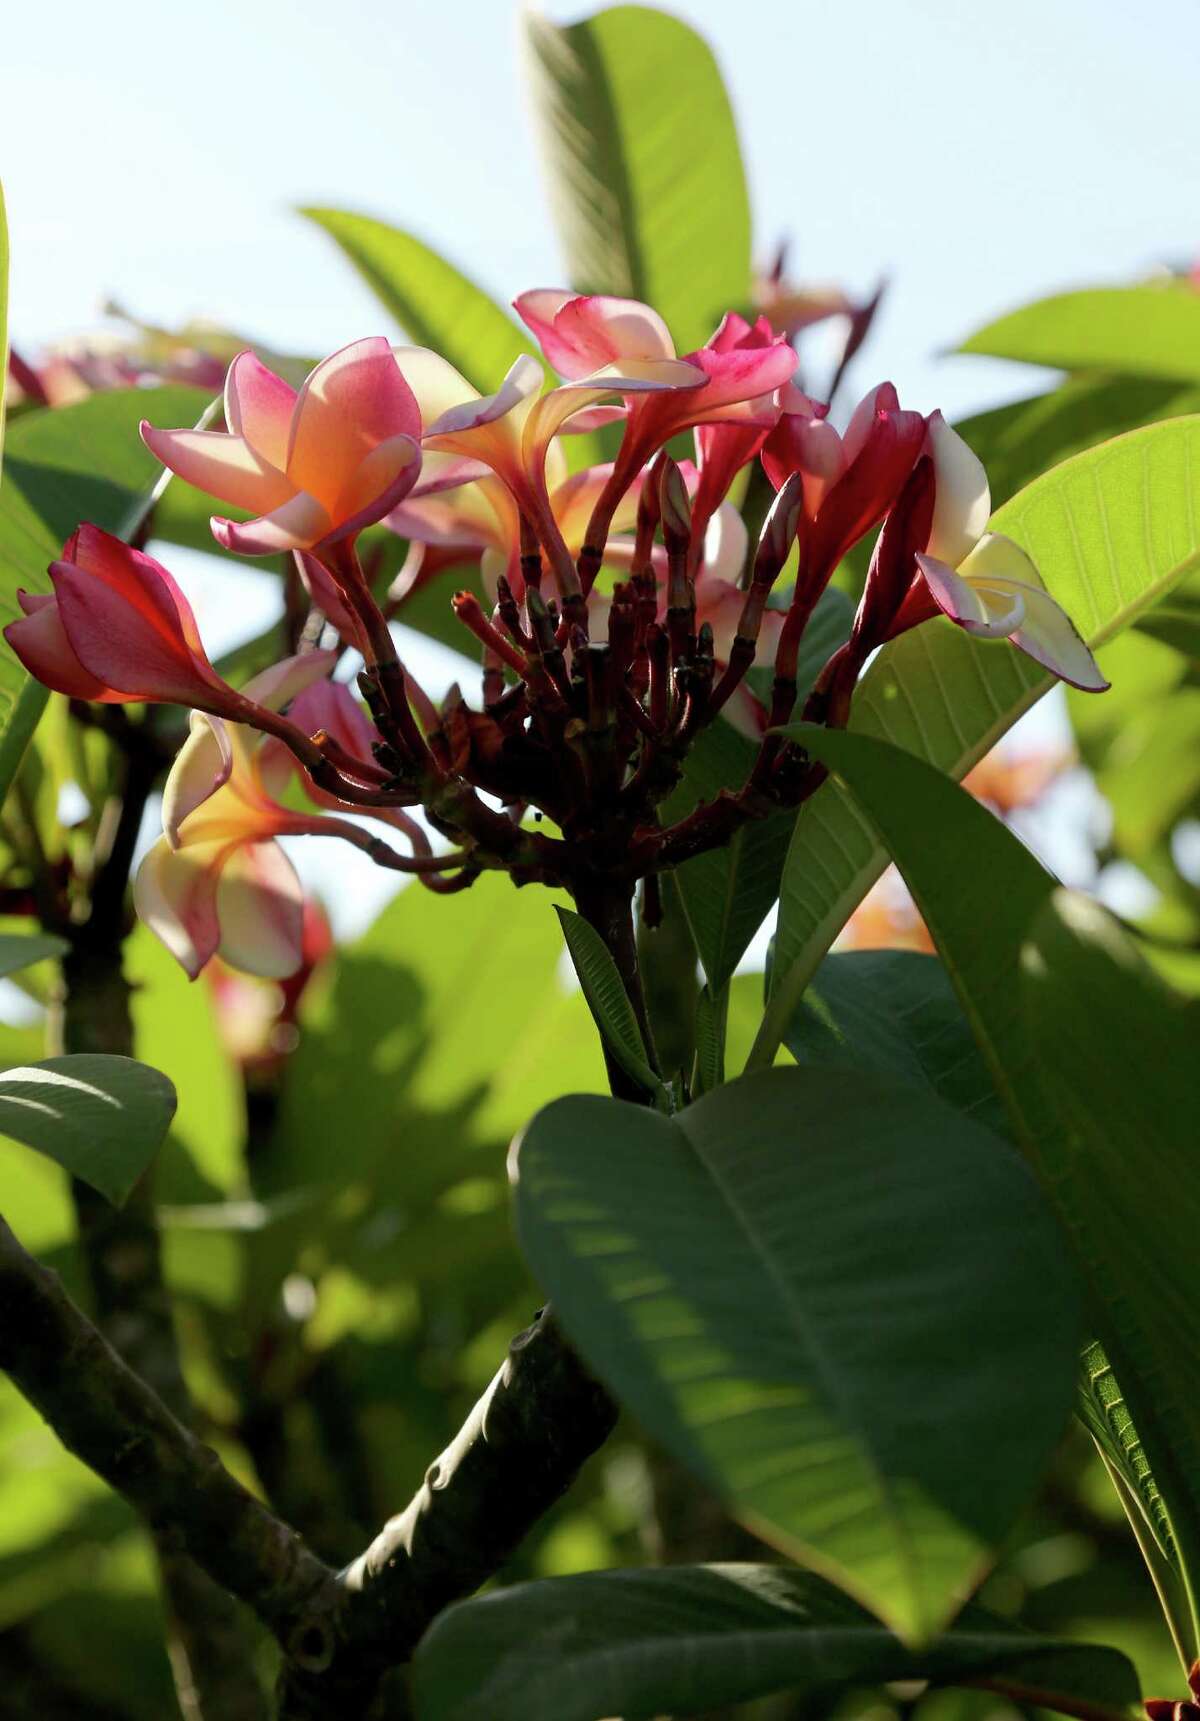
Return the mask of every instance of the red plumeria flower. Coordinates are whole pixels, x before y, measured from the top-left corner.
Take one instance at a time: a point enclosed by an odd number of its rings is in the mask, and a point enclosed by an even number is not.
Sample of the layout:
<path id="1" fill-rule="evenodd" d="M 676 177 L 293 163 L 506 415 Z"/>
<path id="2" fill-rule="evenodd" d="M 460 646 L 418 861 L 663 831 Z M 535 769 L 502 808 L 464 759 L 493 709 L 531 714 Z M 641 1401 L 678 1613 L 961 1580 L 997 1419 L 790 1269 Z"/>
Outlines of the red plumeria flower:
<path id="1" fill-rule="evenodd" d="M 976 456 L 938 412 L 928 420 L 927 449 L 932 461 L 935 487 L 931 529 L 924 549 L 915 555 L 917 572 L 886 637 L 891 638 L 941 613 L 971 634 L 987 639 L 1005 638 L 1059 678 L 1084 691 L 1101 692 L 1110 686 L 1068 615 L 1046 590 L 1029 555 L 1007 536 L 985 531 L 990 512 L 990 494 L 986 473 Z"/>
<path id="2" fill-rule="evenodd" d="M 805 508 L 798 535 L 800 558 L 798 589 L 817 596 L 847 551 L 880 522 L 896 500 L 920 452 L 927 431 L 920 413 L 901 410 L 895 388 L 886 382 L 870 392 L 858 405 L 843 436 L 828 422 L 826 405 L 814 402 L 790 385 L 781 391 L 782 414 L 761 451 L 763 466 L 777 491 L 794 472 L 801 475 Z"/>
<path id="3" fill-rule="evenodd" d="M 233 717 L 245 716 L 250 707 L 245 697 L 228 686 L 208 661 L 190 604 L 168 571 L 156 560 L 94 526 L 83 524 L 68 540 L 61 559 L 50 566 L 54 595 L 17 593 L 25 616 L 4 629 L 5 637 L 27 670 L 50 688 L 74 698 L 111 703 L 154 701 L 186 704 Z"/>
<path id="4" fill-rule="evenodd" d="M 384 516 L 414 485 L 420 474 L 421 415 L 416 400 L 385 337 L 356 341 L 316 366 L 298 392 L 246 350 L 233 360 L 226 377 L 224 404 L 227 431 L 160 430 L 143 421 L 140 431 L 149 449 L 171 470 L 205 492 L 257 515 L 245 525 L 214 516 L 212 532 L 222 547 L 252 556 L 340 543 Z"/>

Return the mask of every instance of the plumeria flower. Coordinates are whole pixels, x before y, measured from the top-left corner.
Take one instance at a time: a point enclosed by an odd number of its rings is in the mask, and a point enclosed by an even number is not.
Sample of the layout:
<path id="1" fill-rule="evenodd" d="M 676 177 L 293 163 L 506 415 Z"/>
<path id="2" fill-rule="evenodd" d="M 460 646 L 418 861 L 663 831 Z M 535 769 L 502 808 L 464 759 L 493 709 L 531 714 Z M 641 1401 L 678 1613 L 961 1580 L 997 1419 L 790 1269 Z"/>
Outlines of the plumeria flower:
<path id="1" fill-rule="evenodd" d="M 938 412 L 928 420 L 928 448 L 933 464 L 935 485 L 932 524 L 925 550 L 915 555 L 919 571 L 888 633 L 889 639 L 940 612 L 973 635 L 989 639 L 1005 638 L 1059 678 L 1084 691 L 1105 691 L 1109 685 L 1071 620 L 1047 592 L 1030 557 L 1011 538 L 985 530 L 991 509 L 988 481 L 981 462 Z"/>
<path id="2" fill-rule="evenodd" d="M 846 552 L 881 521 L 895 501 L 920 452 L 927 431 L 920 413 L 901 410 L 894 386 L 885 382 L 867 394 L 856 408 L 843 435 L 827 419 L 828 406 L 814 402 L 789 383 L 781 392 L 781 414 L 762 451 L 763 466 L 777 491 L 794 472 L 801 475 L 805 508 L 798 535 L 800 566 L 798 589 L 817 596 Z"/>
<path id="3" fill-rule="evenodd" d="M 295 972 L 302 963 L 303 892 L 295 870 L 276 839 L 296 835 L 342 836 L 362 847 L 370 843 L 361 829 L 343 819 L 291 809 L 282 800 L 298 767 L 277 740 L 207 712 L 193 710 L 189 735 L 169 774 L 163 796 L 163 834 L 144 859 L 135 882 L 135 903 L 139 913 L 193 979 L 217 953 L 230 965 L 265 978 L 283 978 Z M 351 750 L 369 749 L 371 732 L 346 690 L 332 690 L 326 679 L 336 654 L 311 652 L 273 666 L 246 686 L 246 697 L 258 708 L 279 712 L 286 705 L 300 727 L 327 725 Z M 427 851 L 425 836 L 398 808 L 379 812 L 391 824 L 415 831 Z M 318 805 L 350 810 L 305 779 L 309 799 Z"/>
<path id="4" fill-rule="evenodd" d="M 625 398 L 625 434 L 612 476 L 604 494 L 596 524 L 597 540 L 606 533 L 613 511 L 640 470 L 673 435 L 699 425 L 761 422 L 764 400 L 791 378 L 797 362 L 793 351 L 781 337 L 765 345 L 737 338 L 736 327 L 727 318 L 706 346 L 677 359 L 668 329 L 656 312 L 639 302 L 598 296 L 576 296 L 562 290 L 541 290 L 518 297 L 514 306 L 538 339 L 549 362 L 564 376 L 578 377 L 585 366 L 605 362 L 632 375 L 637 367 L 659 379 L 673 365 L 693 372 L 693 384 L 636 389 L 614 383 Z"/>
<path id="5" fill-rule="evenodd" d="M 156 560 L 94 526 L 84 524 L 68 540 L 61 558 L 49 567 L 54 594 L 17 593 L 25 616 L 4 629 L 5 637 L 29 673 L 54 690 L 79 699 L 109 703 L 150 701 L 180 703 L 235 718 L 248 716 L 253 702 L 227 685 L 208 661 L 190 604 L 168 571 Z"/>
<path id="6" fill-rule="evenodd" d="M 420 474 L 421 415 L 417 402 L 385 337 L 358 340 L 318 364 L 297 392 L 247 350 L 233 360 L 226 377 L 224 401 L 226 431 L 162 430 L 143 422 L 140 433 L 150 450 L 172 471 L 200 489 L 257 516 L 244 524 L 214 516 L 212 534 L 224 548 L 254 556 L 342 543 L 384 516 L 414 485 Z"/>
<path id="7" fill-rule="evenodd" d="M 550 507 L 546 464 L 552 440 L 559 433 L 594 428 L 600 404 L 616 393 L 628 396 L 668 394 L 700 388 L 706 380 L 701 369 L 658 352 L 659 337 L 630 331 L 635 312 L 662 324 L 647 307 L 633 306 L 627 318 L 612 310 L 609 321 L 620 333 L 585 350 L 581 339 L 572 348 L 567 382 L 542 395 L 542 367 L 528 354 L 518 358 L 494 394 L 481 397 L 449 363 L 427 353 L 417 364 L 409 348 L 397 352 L 430 418 L 424 438 L 424 448 L 483 464 L 503 482 L 522 512 L 536 529 L 562 583 L 573 581 L 573 563 L 557 531 Z M 519 312 L 526 302 L 570 297 L 536 292 L 516 301 Z M 603 300 L 605 307 L 626 307 L 626 301 Z"/>

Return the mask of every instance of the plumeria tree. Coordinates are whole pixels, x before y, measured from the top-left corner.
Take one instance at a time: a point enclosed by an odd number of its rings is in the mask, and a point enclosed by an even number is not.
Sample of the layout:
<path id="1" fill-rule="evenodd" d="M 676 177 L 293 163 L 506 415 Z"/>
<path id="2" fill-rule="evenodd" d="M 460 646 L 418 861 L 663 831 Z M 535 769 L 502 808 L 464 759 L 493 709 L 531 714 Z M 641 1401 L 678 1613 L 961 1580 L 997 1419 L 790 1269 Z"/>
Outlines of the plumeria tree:
<path id="1" fill-rule="evenodd" d="M 1078 372 L 1056 393 L 953 427 L 881 382 L 843 398 L 880 304 L 751 267 L 746 195 L 729 106 L 705 44 L 666 14 L 626 6 L 566 28 L 530 20 L 530 61 L 572 286 L 520 292 L 510 315 L 412 235 L 357 215 L 310 211 L 377 289 L 413 344 L 373 333 L 312 366 L 203 331 L 140 331 L 128 352 L 42 361 L 18 355 L 0 517 L 3 600 L 3 963 L 41 1012 L 3 1059 L 0 1347 L 16 1541 L 0 1545 L 0 1659 L 15 1702 L 64 1716 L 315 1717 L 575 1721 L 712 1714 L 1128 1717 L 1200 1714 L 1200 1475 L 1190 1373 L 1199 1348 L 1192 1285 L 1196 900 L 1178 837 L 1200 790 L 1188 729 L 1200 424 L 1186 389 L 1138 389 L 1131 326 L 1163 378 L 1156 311 L 1200 331 L 1195 287 L 1173 282 L 1033 306 L 968 344 Z M 1059 882 L 959 781 L 1043 693 L 1069 687 L 1081 748 L 1117 813 L 1100 862 L 1137 855 L 1160 905 L 1136 928 Z M 171 551 L 199 542 L 279 574 L 280 619 L 223 659 L 207 650 Z M 409 880 L 369 933 L 341 953 L 292 859 L 315 836 L 346 844 L 324 876 L 357 881 L 368 864 Z M 933 950 L 828 952 L 890 855 L 915 899 Z M 1171 769 L 1145 828 L 1120 795 L 1131 722 L 1124 666 Z M 123 1594 L 157 1647 L 105 1657 L 94 1634 Z M 1116 1602 L 1090 1630 L 1048 1591 L 1082 1571 Z M 457 649 L 463 669 L 446 693 L 423 671 L 422 635 Z M 833 320 L 843 345 L 822 377 L 804 331 Z M 663 115 L 650 158 L 638 121 L 651 91 Z M 656 196 L 668 168 L 704 195 Z M 763 922 L 774 925 L 765 975 L 752 958 Z"/>

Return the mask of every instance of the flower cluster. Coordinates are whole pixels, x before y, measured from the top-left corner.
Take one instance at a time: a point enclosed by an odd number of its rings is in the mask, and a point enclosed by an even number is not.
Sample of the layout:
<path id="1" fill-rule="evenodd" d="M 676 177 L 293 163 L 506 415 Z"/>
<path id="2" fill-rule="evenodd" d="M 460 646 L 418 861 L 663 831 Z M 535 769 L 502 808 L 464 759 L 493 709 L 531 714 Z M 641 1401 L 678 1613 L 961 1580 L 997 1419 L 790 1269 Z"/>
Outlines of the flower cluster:
<path id="1" fill-rule="evenodd" d="M 217 542 L 245 556 L 289 553 L 315 612 L 299 653 L 234 691 L 208 662 L 186 599 L 163 566 L 92 527 L 80 527 L 50 571 L 54 595 L 21 595 L 25 616 L 5 631 L 20 660 L 46 684 L 79 700 L 176 702 L 194 707 L 190 736 L 166 784 L 163 836 L 141 867 L 137 908 L 193 976 L 216 954 L 259 975 L 285 977 L 302 962 L 303 903 L 278 836 L 334 834 L 442 892 L 467 887 L 484 867 L 567 887 L 584 906 L 726 841 L 742 822 L 803 801 L 821 772 L 774 731 L 797 711 L 799 647 L 808 621 L 843 557 L 881 526 L 853 628 L 800 707 L 809 719 L 844 724 L 862 666 L 877 647 L 940 614 L 983 638 L 1005 638 L 1077 687 L 1104 687 L 1092 657 L 1018 545 L 988 532 L 989 492 L 981 465 L 941 417 L 902 409 L 889 383 L 870 391 L 842 431 L 794 383 L 796 352 L 762 315 L 753 325 L 732 311 L 703 348 L 680 356 L 656 312 L 629 300 L 539 289 L 515 304 L 559 380 L 549 387 L 537 358 L 521 356 L 491 395 L 481 395 L 436 352 L 361 340 L 319 364 L 297 392 L 247 350 L 226 373 L 223 430 L 141 428 L 146 444 L 171 471 L 252 518 L 213 518 Z M 399 659 L 387 619 L 416 587 L 466 560 L 478 565 L 479 582 L 449 600 L 482 651 L 482 707 L 470 708 L 456 687 L 438 710 Z M 744 784 L 672 825 L 661 814 L 695 737 L 721 713 L 749 732 L 758 748 Z M 410 541 L 409 561 L 381 606 L 358 552 L 362 532 L 382 524 Z M 753 546 L 729 492 L 752 462 L 777 494 Z M 570 459 L 571 437 L 613 425 L 613 460 L 582 469 Z M 333 672 L 344 649 L 361 653 L 365 711 Z M 418 807 L 454 847 L 438 855 L 406 808 Z M 695 461 L 673 461 L 665 445 L 685 431 L 693 434 Z M 407 853 L 347 815 L 354 812 L 405 838 Z"/>

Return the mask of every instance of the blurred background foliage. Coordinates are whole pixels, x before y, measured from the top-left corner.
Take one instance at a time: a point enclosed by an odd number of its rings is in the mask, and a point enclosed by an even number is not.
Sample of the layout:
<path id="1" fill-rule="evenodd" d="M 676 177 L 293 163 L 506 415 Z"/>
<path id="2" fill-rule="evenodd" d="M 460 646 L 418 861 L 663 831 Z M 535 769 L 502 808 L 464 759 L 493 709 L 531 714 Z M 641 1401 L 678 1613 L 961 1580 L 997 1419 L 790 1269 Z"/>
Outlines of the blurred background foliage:
<path id="1" fill-rule="evenodd" d="M 193 986 L 144 928 L 126 946 L 138 1056 L 173 1077 L 181 1104 L 156 1172 L 166 1269 L 187 1378 L 205 1437 L 333 1562 L 347 1560 L 410 1495 L 539 1303 L 511 1236 L 505 1165 L 508 1141 L 540 1105 L 563 1092 L 606 1092 L 602 1057 L 546 898 L 488 875 L 447 905 L 407 888 L 341 948 L 314 913 L 311 965 L 286 989 L 219 970 Z M 572 283 L 653 300 L 687 348 L 729 304 L 789 319 L 807 366 L 806 327 L 830 323 L 850 348 L 868 336 L 871 308 L 752 267 L 749 205 L 733 119 L 710 51 L 686 26 L 645 8 L 619 7 L 572 27 L 530 23 L 530 82 Z M 1151 956 L 1177 987 L 1200 993 L 1200 583 L 1193 579 L 1100 654 L 1114 690 L 1100 701 L 1067 695 L 1070 745 L 1039 732 L 982 765 L 971 786 L 1028 837 L 1074 810 L 1092 885 L 1127 907 Z M 0 1715 L 55 1721 L 161 1721 L 175 1705 L 151 1549 L 127 1508 L 69 1456 L 9 1386 L 0 1381 Z M 25 359 L 16 348 L 0 529 L 5 606 L 18 576 L 29 585 L 81 515 L 116 525 L 151 469 L 132 433 L 137 417 L 190 423 L 208 403 L 240 336 L 204 325 L 173 332 L 131 324 L 125 342 Z M 1200 287 L 1164 279 L 1044 300 L 975 334 L 963 349 L 1061 370 L 1057 385 L 959 424 L 987 467 L 996 506 L 1057 461 L 1125 430 L 1200 408 Z M 1047 1633 L 1093 1637 L 1128 1651 L 1150 1691 L 1178 1683 L 1171 1648 L 1122 1513 L 1086 1436 L 1075 1428 L 982 1593 L 990 1608 Z M 505 1580 L 669 1559 L 744 1555 L 754 1542 L 625 1424 L 522 1549 Z M 3 926 L 28 928 L 45 876 L 85 871 L 110 812 L 113 754 L 103 730 L 79 724 L 54 697 L 0 823 Z M 310 209 L 409 339 L 439 345 L 483 388 L 523 344 L 509 317 L 442 256 L 399 227 L 339 210 Z M 47 1160 L 0 1139 L 3 1210 L 20 1237 L 87 1302 L 66 1176 Z M 44 962 L 8 987 L 0 1066 L 41 1057 L 54 1007 L 54 967 Z M 907 1692 L 848 1696 L 844 1715 L 979 1721 L 1012 1713 L 987 1694 Z M 847 928 L 845 944 L 923 947 L 921 923 L 893 879 L 884 881 Z M 153 513 L 154 540 L 214 554 L 205 499 L 176 482 Z M 762 1005 L 761 940 L 731 988 L 729 1068 L 750 1045 Z M 402 603 L 396 619 L 417 635 L 457 646 L 442 582 Z M 279 654 L 280 622 L 221 665 L 237 677 Z M 379 531 L 371 544 L 381 591 L 403 565 L 408 547 Z M 794 1699 L 770 1699 L 745 1714 L 800 1721 L 810 1712 Z M 7 657 L 0 673 L 6 726 L 21 686 Z M 182 716 L 160 711 L 152 722 L 168 746 Z M 306 358 L 263 354 L 290 374 L 303 374 Z M 331 900 L 342 884 L 335 866 L 320 881 Z M 603 451 L 579 437 L 578 465 Z M 839 577 L 852 594 L 864 562 Z M 829 386 L 818 360 L 810 386 Z"/>

